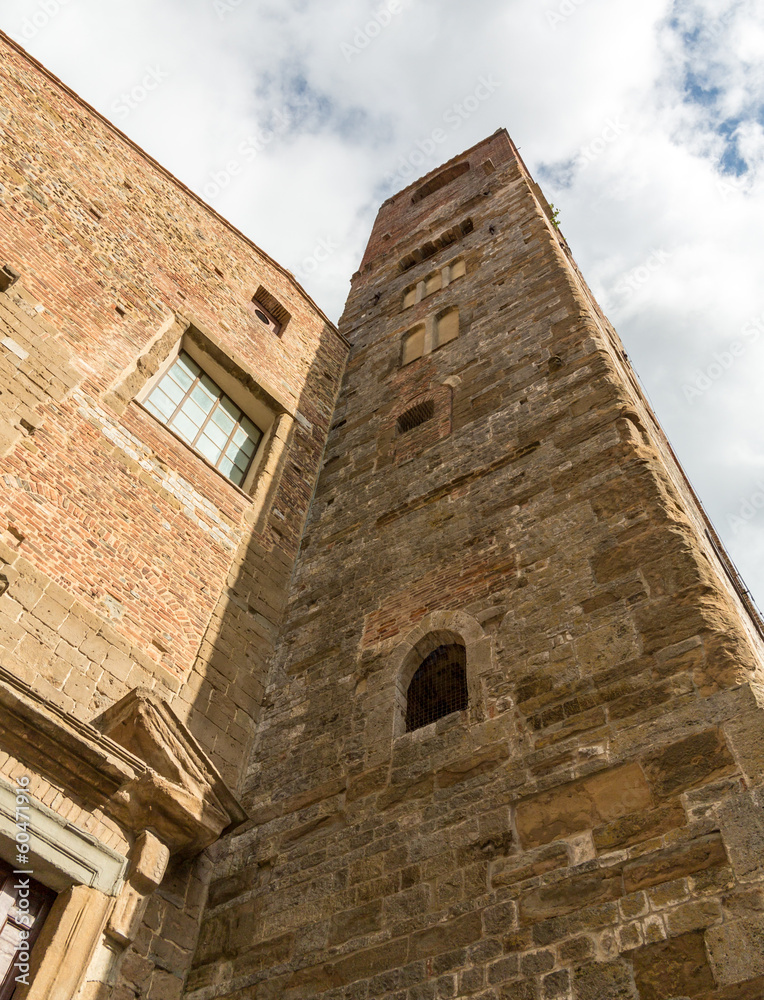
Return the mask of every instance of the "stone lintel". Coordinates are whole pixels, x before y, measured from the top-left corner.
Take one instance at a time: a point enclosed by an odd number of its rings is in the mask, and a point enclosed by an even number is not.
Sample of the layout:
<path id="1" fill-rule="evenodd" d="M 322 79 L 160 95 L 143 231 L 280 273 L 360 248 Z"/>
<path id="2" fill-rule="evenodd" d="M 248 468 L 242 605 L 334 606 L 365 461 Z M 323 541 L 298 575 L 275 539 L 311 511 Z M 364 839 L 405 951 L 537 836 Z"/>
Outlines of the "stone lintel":
<path id="1" fill-rule="evenodd" d="M 206 754 L 167 704 L 148 689 L 138 687 L 94 720 L 102 733 L 145 761 L 146 770 L 120 789 L 111 800 L 109 810 L 132 830 L 153 829 L 171 851 L 189 855 L 197 853 L 246 820 L 246 814 Z"/>

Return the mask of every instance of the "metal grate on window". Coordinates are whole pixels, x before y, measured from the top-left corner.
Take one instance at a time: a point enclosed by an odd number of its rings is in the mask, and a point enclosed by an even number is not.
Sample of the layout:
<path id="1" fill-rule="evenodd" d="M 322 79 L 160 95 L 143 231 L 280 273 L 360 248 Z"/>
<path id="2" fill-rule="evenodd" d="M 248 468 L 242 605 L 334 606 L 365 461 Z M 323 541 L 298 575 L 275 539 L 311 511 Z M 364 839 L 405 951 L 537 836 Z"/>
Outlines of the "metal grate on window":
<path id="1" fill-rule="evenodd" d="M 397 429 L 400 434 L 405 433 L 433 418 L 435 412 L 434 403 L 431 399 L 417 404 L 413 407 L 406 411 L 398 418 L 397 425 Z"/>
<path id="2" fill-rule="evenodd" d="M 187 353 L 182 352 L 142 404 L 150 413 L 173 431 L 224 475 L 238 485 L 242 483 L 255 455 L 263 433 L 220 388 Z"/>
<path id="3" fill-rule="evenodd" d="M 466 652 L 464 646 L 457 644 L 449 644 L 440 646 L 427 656 L 413 676 L 407 692 L 406 721 L 406 731 L 410 732 L 427 725 L 448 714 L 466 709 L 468 705 L 468 696 L 466 674 Z"/>

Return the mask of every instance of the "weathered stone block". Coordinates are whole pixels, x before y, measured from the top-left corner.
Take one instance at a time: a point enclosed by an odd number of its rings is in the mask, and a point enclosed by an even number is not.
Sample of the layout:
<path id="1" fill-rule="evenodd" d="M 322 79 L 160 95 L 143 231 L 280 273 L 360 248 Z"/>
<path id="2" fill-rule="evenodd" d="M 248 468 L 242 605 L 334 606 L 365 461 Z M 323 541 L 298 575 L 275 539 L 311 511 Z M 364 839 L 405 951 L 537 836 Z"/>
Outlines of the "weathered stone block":
<path id="1" fill-rule="evenodd" d="M 352 938 L 366 935 L 380 929 L 382 922 L 382 902 L 375 901 L 356 908 L 335 914 L 331 920 L 329 934 L 329 945 L 340 944 Z"/>
<path id="2" fill-rule="evenodd" d="M 644 771 L 657 795 L 661 797 L 671 796 L 735 771 L 736 766 L 720 730 L 712 729 L 685 738 L 643 758 Z"/>
<path id="3" fill-rule="evenodd" d="M 623 895 L 623 882 L 620 870 L 604 869 L 562 879 L 552 885 L 529 890 L 521 896 L 519 907 L 520 919 L 522 923 L 533 922 L 555 916 L 560 916 L 598 904 L 616 899 Z"/>
<path id="4" fill-rule="evenodd" d="M 595 963 L 576 969 L 573 976 L 574 997 L 578 1000 L 646 1000 L 635 989 L 628 967 L 619 961 L 611 963 Z"/>
<path id="5" fill-rule="evenodd" d="M 681 803 L 676 801 L 655 809 L 628 815 L 593 830 L 593 837 L 595 846 L 599 852 L 610 851 L 632 845 L 658 836 L 682 826 L 686 823 L 686 815 Z"/>
<path id="6" fill-rule="evenodd" d="M 559 787 L 518 803 L 516 810 L 516 821 L 519 835 L 524 846 L 531 847 L 600 825 L 604 822 L 647 808 L 652 804 L 652 797 L 639 764 L 630 764 L 625 766 L 602 772 Z"/>
<path id="7" fill-rule="evenodd" d="M 727 858 L 721 838 L 718 834 L 712 834 L 677 846 L 648 854 L 624 866 L 623 881 L 625 892 L 632 892 L 662 883 L 671 881 L 712 868 L 727 864 Z"/>
<path id="8" fill-rule="evenodd" d="M 752 918 L 729 922 L 709 928 L 706 933 L 706 940 L 711 961 L 716 978 L 721 984 L 726 985 L 764 975 L 764 913 L 758 919 Z"/>
<path id="9" fill-rule="evenodd" d="M 479 912 L 473 912 L 462 917 L 418 931 L 411 935 L 410 950 L 411 959 L 425 958 L 460 947 L 470 944 L 480 939 L 482 932 L 482 924 Z"/>
<path id="10" fill-rule="evenodd" d="M 664 1000 L 668 997 L 695 997 L 714 987 L 715 981 L 707 959 L 702 932 L 693 932 L 635 950 L 628 955 L 633 964 L 635 981 L 638 987 L 640 1000 Z"/>

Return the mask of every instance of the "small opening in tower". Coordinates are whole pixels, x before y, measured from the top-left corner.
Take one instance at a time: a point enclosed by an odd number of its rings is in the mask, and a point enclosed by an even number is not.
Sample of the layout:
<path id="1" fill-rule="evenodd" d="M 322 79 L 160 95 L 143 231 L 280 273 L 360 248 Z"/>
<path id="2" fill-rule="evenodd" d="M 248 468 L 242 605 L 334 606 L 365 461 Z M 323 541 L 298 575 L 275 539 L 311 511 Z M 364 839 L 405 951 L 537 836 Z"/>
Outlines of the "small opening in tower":
<path id="1" fill-rule="evenodd" d="M 414 205 L 429 195 L 434 193 L 447 185 L 463 174 L 470 170 L 470 163 L 463 161 L 444 170 L 418 188 L 414 193 L 411 200 Z"/>
<path id="2" fill-rule="evenodd" d="M 406 716 L 406 731 L 410 732 L 427 725 L 454 712 L 468 708 L 468 693 L 466 673 L 466 649 L 459 643 L 440 645 L 424 659 L 411 680 L 407 693 Z"/>
<path id="3" fill-rule="evenodd" d="M 433 400 L 427 400 L 417 404 L 406 411 L 398 418 L 397 425 L 397 430 L 399 434 L 405 433 L 433 418 L 435 409 Z"/>

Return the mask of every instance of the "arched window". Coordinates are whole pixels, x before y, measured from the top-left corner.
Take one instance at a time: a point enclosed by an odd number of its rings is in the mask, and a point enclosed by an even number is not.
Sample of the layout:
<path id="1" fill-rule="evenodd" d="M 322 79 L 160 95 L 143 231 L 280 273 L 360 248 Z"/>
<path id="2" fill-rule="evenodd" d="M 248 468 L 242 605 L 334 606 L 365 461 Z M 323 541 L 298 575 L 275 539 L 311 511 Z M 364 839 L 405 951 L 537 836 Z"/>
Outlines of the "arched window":
<path id="1" fill-rule="evenodd" d="M 466 709 L 468 705 L 468 695 L 466 671 L 466 651 L 463 645 L 455 643 L 439 646 L 426 657 L 416 671 L 408 687 L 406 705 L 406 731 L 410 732 L 427 725 L 448 714 Z"/>

